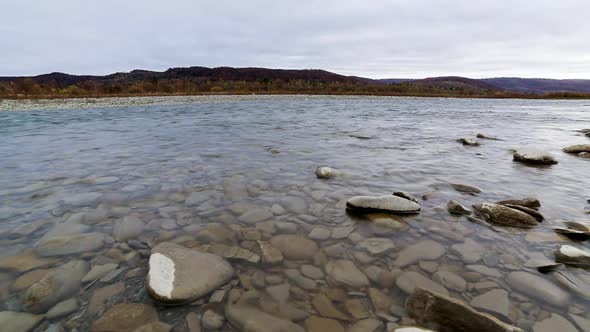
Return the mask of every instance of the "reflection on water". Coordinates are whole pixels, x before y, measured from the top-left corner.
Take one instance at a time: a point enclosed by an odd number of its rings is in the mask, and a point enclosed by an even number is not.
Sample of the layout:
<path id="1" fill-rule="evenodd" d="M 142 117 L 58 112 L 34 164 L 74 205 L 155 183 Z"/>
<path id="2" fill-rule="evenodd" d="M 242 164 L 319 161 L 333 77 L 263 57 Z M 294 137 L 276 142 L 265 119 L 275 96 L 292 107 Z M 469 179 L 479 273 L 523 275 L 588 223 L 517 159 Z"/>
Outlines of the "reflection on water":
<path id="1" fill-rule="evenodd" d="M 447 293 L 526 330 L 558 315 L 580 328 L 590 317 L 590 272 L 570 266 L 559 271 L 569 277 L 539 273 L 534 267 L 554 261 L 553 251 L 561 244 L 590 248 L 553 233 L 552 228 L 566 221 L 587 221 L 590 160 L 562 153 L 562 147 L 590 141 L 576 130 L 590 127 L 590 107 L 579 101 L 488 100 L 369 97 L 261 96 L 232 97 L 228 96 L 109 100 L 88 105 L 84 101 L 31 103 L 1 102 L 0 108 L 29 110 L 0 113 L 0 310 L 52 313 L 39 326 L 57 324 L 66 329 L 86 330 L 110 308 L 122 303 L 145 303 L 156 308 L 156 318 L 180 331 L 188 330 L 194 319 L 208 321 L 211 315 L 201 316 L 209 308 L 220 314 L 226 301 L 246 298 L 249 306 L 314 330 L 309 317 L 324 316 L 345 328 L 362 319 L 374 318 L 389 329 L 414 323 L 402 307 L 413 287 L 441 287 Z M 167 240 L 205 251 L 222 244 L 261 255 L 259 242 L 276 243 L 280 234 L 296 234 L 279 265 L 229 257 L 236 274 L 220 304 L 205 298 L 189 305 L 165 308 L 152 302 L 144 289 L 150 247 Z M 446 212 L 447 201 L 455 200 L 465 205 L 531 196 L 540 199 L 545 222 L 531 230 L 495 229 Z M 406 217 L 381 214 L 347 215 L 345 201 L 354 195 L 382 195 L 404 190 L 419 198 L 422 213 Z M 89 266 L 72 266 L 65 279 L 72 290 L 48 290 L 51 298 L 40 304 L 27 293 L 39 280 L 79 259 Z M 512 162 L 511 150 L 522 146 L 541 147 L 556 156 L 560 163 L 551 167 L 532 167 Z M 326 265 L 342 260 L 351 261 L 371 282 L 359 289 L 335 281 L 326 271 Z M 479 147 L 462 146 L 455 139 L 474 136 L 479 132 L 502 140 L 482 140 Z M 320 181 L 314 173 L 317 166 L 331 166 L 339 171 L 338 177 Z M 298 242 L 308 238 L 320 248 L 308 256 L 298 256 Z M 467 184 L 482 189 L 479 194 L 457 192 L 450 183 Z M 222 330 L 235 330 L 239 324 L 221 315 Z M 286 285 L 287 293 L 276 299 L 277 285 Z M 578 293 L 566 287 L 575 276 Z M 37 111 L 52 105 L 61 110 Z M 55 309 L 55 304 L 74 298 L 67 303 Z M 378 237 L 389 242 L 365 241 Z"/>

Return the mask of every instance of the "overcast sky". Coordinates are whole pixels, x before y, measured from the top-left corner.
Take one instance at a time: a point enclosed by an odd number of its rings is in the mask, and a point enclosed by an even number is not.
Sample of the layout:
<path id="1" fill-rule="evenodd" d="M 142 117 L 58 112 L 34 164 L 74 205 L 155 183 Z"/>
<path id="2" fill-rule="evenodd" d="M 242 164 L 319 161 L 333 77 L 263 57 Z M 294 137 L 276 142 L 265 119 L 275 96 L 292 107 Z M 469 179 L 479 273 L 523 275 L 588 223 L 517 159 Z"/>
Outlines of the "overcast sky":
<path id="1" fill-rule="evenodd" d="M 50 1 L 0 0 L 0 76 L 31 75 L 57 71 L 78 74 L 104 74 L 135 69 L 165 70 L 170 67 L 189 66 L 251 66 L 277 68 L 320 68 L 344 74 L 378 78 L 416 78 L 447 75 L 478 77 L 512 76 L 590 79 L 590 0 L 364 0 L 360 1 L 340 0 L 234 0 L 172 0 L 162 1 L 140 0 L 54 0 Z"/>

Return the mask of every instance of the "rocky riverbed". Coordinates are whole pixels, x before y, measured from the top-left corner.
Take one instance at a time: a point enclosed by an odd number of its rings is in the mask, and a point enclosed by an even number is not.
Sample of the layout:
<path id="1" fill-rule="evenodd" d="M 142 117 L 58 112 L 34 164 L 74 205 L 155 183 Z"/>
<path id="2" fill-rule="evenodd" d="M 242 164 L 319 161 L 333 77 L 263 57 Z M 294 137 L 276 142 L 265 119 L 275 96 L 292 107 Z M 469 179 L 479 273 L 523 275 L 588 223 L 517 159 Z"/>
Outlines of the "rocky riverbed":
<path id="1" fill-rule="evenodd" d="M 582 155 L 590 142 L 581 120 L 590 120 L 583 102 L 458 100 L 402 98 L 286 97 L 218 97 L 214 100 L 173 99 L 163 105 L 139 106 L 118 100 L 115 108 L 76 109 L 0 113 L 0 157 L 4 166 L 0 174 L 0 322 L 3 331 L 532 331 L 590 331 L 590 205 L 586 173 L 590 161 Z"/>

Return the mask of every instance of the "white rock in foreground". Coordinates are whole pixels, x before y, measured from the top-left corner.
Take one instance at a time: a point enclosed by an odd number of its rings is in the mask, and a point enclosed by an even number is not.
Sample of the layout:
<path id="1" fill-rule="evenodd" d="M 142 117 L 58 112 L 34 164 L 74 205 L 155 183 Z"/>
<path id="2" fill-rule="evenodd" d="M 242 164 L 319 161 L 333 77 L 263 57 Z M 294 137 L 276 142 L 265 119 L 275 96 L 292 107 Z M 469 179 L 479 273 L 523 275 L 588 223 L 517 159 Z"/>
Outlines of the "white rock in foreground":
<path id="1" fill-rule="evenodd" d="M 229 263 L 223 258 L 213 254 L 201 252 L 170 243 L 161 243 L 153 249 L 149 262 L 149 269 L 147 279 L 147 289 L 150 296 L 157 301 L 166 304 L 181 304 L 195 300 L 213 291 L 230 280 L 235 272 Z"/>
<path id="2" fill-rule="evenodd" d="M 569 245 L 561 245 L 555 252 L 556 260 L 559 262 L 572 265 L 585 266 L 590 266 L 590 252 L 579 249 Z"/>
<path id="3" fill-rule="evenodd" d="M 516 151 L 513 155 L 513 160 L 521 162 L 531 164 L 541 164 L 548 165 L 557 164 L 558 162 L 552 155 L 542 150 L 531 148 L 524 148 Z"/>
<path id="4" fill-rule="evenodd" d="M 323 179 L 328 179 L 332 178 L 336 175 L 334 169 L 329 167 L 318 167 L 315 173 L 318 178 Z"/>
<path id="5" fill-rule="evenodd" d="M 399 196 L 389 195 L 375 197 L 371 196 L 357 196 L 349 199 L 346 204 L 349 209 L 358 209 L 375 210 L 388 212 L 405 214 L 408 213 L 418 213 L 422 207 L 417 203 Z"/>

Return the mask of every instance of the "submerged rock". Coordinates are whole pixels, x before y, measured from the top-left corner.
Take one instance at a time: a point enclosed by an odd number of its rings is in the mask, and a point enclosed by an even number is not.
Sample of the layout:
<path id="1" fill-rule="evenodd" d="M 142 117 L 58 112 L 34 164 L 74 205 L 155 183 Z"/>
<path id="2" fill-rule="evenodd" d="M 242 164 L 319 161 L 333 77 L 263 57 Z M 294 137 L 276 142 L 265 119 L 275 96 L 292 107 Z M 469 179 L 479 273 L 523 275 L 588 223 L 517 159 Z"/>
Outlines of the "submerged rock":
<path id="1" fill-rule="evenodd" d="M 336 176 L 335 171 L 333 168 L 327 167 L 318 167 L 315 172 L 317 178 L 324 179 L 330 179 Z"/>
<path id="2" fill-rule="evenodd" d="M 459 138 L 461 139 L 457 139 L 456 141 L 463 144 L 463 145 L 470 146 L 478 146 L 481 144 L 476 139 L 470 138 Z"/>
<path id="3" fill-rule="evenodd" d="M 28 311 L 36 313 L 43 313 L 59 302 L 72 296 L 80 289 L 82 279 L 89 270 L 89 263 L 79 260 L 70 262 L 61 266 L 55 270 L 49 273 L 39 281 L 35 283 L 25 292 L 23 300 L 23 305 Z"/>
<path id="4" fill-rule="evenodd" d="M 356 289 L 368 286 L 369 285 L 369 281 L 365 274 L 359 270 L 353 262 L 348 260 L 332 260 L 327 263 L 325 267 L 325 272 L 326 272 L 328 281 L 340 286 L 344 286 Z"/>
<path id="5" fill-rule="evenodd" d="M 374 197 L 370 196 L 358 196 L 350 198 L 346 203 L 348 209 L 352 209 L 381 211 L 393 213 L 407 214 L 418 213 L 421 208 L 419 204 L 408 199 L 393 195 L 385 195 L 383 196 L 378 196 Z"/>
<path id="6" fill-rule="evenodd" d="M 302 260 L 311 259 L 315 255 L 319 248 L 315 242 L 299 235 L 285 234 L 281 234 L 270 239 L 270 244 L 279 250 L 286 259 L 293 260 Z"/>
<path id="7" fill-rule="evenodd" d="M 574 332 L 579 331 L 573 324 L 563 317 L 557 314 L 552 313 L 550 317 L 541 321 L 535 323 L 532 328 L 532 332 Z"/>
<path id="8" fill-rule="evenodd" d="M 454 200 L 452 200 L 448 202 L 447 207 L 448 212 L 452 214 L 462 215 L 467 214 L 471 214 L 471 210 L 470 212 L 466 207 Z"/>
<path id="9" fill-rule="evenodd" d="M 414 202 L 419 204 L 419 200 L 410 194 L 406 192 L 401 191 L 397 191 L 392 194 L 395 196 L 396 196 L 407 199 Z"/>
<path id="10" fill-rule="evenodd" d="M 435 241 L 431 240 L 424 240 L 419 242 L 412 245 L 408 246 L 399 252 L 397 257 L 393 264 L 397 267 L 404 267 L 415 263 L 421 260 L 435 260 L 442 256 L 445 252 L 445 247 L 439 243 Z"/>
<path id="11" fill-rule="evenodd" d="M 507 276 L 506 280 L 512 290 L 522 293 L 530 297 L 549 304 L 556 307 L 561 307 L 565 306 L 569 303 L 570 295 L 560 287 L 547 280 L 541 276 L 522 271 L 515 271 L 517 272 L 512 272 Z"/>
<path id="12" fill-rule="evenodd" d="M 565 264 L 578 266 L 585 267 L 590 267 L 590 252 L 580 249 L 574 247 L 569 245 L 561 245 L 554 253 L 557 261 Z"/>
<path id="13" fill-rule="evenodd" d="M 93 232 L 94 233 L 64 235 L 53 237 L 37 243 L 35 250 L 38 255 L 44 257 L 68 255 L 98 250 L 104 246 L 106 239 L 105 235 L 103 233 Z"/>
<path id="14" fill-rule="evenodd" d="M 477 138 L 491 140 L 501 140 L 495 137 L 489 136 L 488 136 L 484 134 L 478 133 L 476 136 Z"/>
<path id="15" fill-rule="evenodd" d="M 225 315 L 229 322 L 241 332 L 306 332 L 301 326 L 284 319 L 276 317 L 252 307 L 244 305 L 228 305 L 225 310 Z"/>
<path id="16" fill-rule="evenodd" d="M 480 189 L 469 185 L 457 183 L 450 183 L 451 187 L 457 191 L 462 193 L 473 194 L 481 193 L 481 191 Z"/>
<path id="17" fill-rule="evenodd" d="M 2 332 L 26 332 L 31 331 L 45 318 L 41 315 L 36 315 L 28 313 L 9 311 L 2 311 L 0 314 L 0 324 Z"/>
<path id="18" fill-rule="evenodd" d="M 542 150 L 531 148 L 524 148 L 516 151 L 513 155 L 513 160 L 524 163 L 528 164 L 551 165 L 559 163 L 552 155 Z"/>
<path id="19" fill-rule="evenodd" d="M 144 228 L 144 224 L 138 217 L 134 216 L 126 216 L 121 220 L 116 223 L 113 229 L 113 236 L 116 240 L 120 242 L 124 242 L 127 240 L 132 239 L 136 237 L 142 233 Z"/>
<path id="20" fill-rule="evenodd" d="M 585 152 L 588 153 L 590 153 L 590 144 L 577 144 L 579 145 L 574 145 L 564 148 L 563 151 L 567 153 L 577 154 Z"/>
<path id="21" fill-rule="evenodd" d="M 491 315 L 477 311 L 463 302 L 459 300 L 424 289 L 418 288 L 408 299 L 406 303 L 406 309 L 411 317 L 415 319 L 418 324 L 429 326 L 433 325 L 435 329 L 442 332 L 447 331 L 455 331 L 502 332 L 523 332 L 520 328 L 508 324 Z"/>
<path id="22" fill-rule="evenodd" d="M 496 314 L 505 319 L 508 319 L 509 316 L 510 304 L 509 296 L 507 291 L 503 289 L 493 289 L 481 295 L 474 297 L 470 303 L 473 307 L 489 312 Z"/>
<path id="23" fill-rule="evenodd" d="M 571 239 L 579 241 L 584 241 L 590 239 L 590 225 L 586 223 L 580 222 L 567 222 L 563 223 L 568 227 L 566 228 L 554 228 L 555 232 L 566 236 Z"/>
<path id="24" fill-rule="evenodd" d="M 508 226 L 523 228 L 530 228 L 536 226 L 539 222 L 532 216 L 524 212 L 502 205 L 490 203 L 474 204 L 473 208 L 488 222 Z"/>
<path id="25" fill-rule="evenodd" d="M 407 294 L 412 294 L 418 289 L 427 289 L 434 292 L 441 294 L 448 295 L 448 291 L 442 286 L 419 273 L 412 271 L 406 271 L 399 276 L 396 281 L 396 285 L 403 291 Z"/>
<path id="26" fill-rule="evenodd" d="M 535 218 L 537 221 L 541 222 L 544 220 L 544 216 L 541 213 L 534 209 L 518 205 L 508 204 L 504 204 L 504 206 L 517 210 L 524 212 Z"/>
<path id="27" fill-rule="evenodd" d="M 120 332 L 132 332 L 146 324 L 157 321 L 158 319 L 158 314 L 155 308 L 149 305 L 141 303 L 124 303 L 115 305 L 109 309 L 98 319 L 92 324 L 92 332 L 111 332 L 115 331 Z"/>
<path id="28" fill-rule="evenodd" d="M 553 274 L 553 275 L 560 284 L 566 288 L 586 298 L 590 298 L 590 276 L 585 275 L 581 273 L 575 274 L 569 271 L 561 271 Z"/>
<path id="29" fill-rule="evenodd" d="M 213 254 L 201 252 L 170 243 L 161 243 L 153 249 L 149 261 L 149 268 L 146 287 L 150 296 L 157 301 L 166 304 L 181 304 L 195 300 L 213 291 L 230 280 L 234 274 L 232 266 L 223 258 Z"/>
<path id="30" fill-rule="evenodd" d="M 357 244 L 357 247 L 367 252 L 371 255 L 381 255 L 387 253 L 395 248 L 394 243 L 391 239 L 387 238 L 370 238 L 364 240 Z"/>

